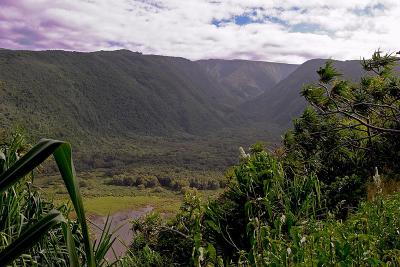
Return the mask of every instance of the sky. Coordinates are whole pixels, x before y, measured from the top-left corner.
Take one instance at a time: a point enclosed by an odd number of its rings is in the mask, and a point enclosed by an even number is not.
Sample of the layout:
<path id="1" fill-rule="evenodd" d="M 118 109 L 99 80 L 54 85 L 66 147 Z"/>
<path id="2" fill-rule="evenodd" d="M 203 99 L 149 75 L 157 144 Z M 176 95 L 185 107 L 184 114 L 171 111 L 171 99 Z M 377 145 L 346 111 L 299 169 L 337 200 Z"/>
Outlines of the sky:
<path id="1" fill-rule="evenodd" d="M 258 60 L 288 63 L 301 63 L 312 58 L 331 58 L 340 60 L 357 59 L 370 56 L 377 49 L 387 52 L 395 52 L 400 50 L 400 0 L 334 0 L 330 1 L 316 0 L 297 1 L 291 0 L 220 0 L 41 0 L 0 0 L 0 47 L 11 49 L 42 50 L 58 49 L 76 51 L 89 51 L 127 49 L 144 53 L 183 57 L 193 60 L 213 58 Z"/>

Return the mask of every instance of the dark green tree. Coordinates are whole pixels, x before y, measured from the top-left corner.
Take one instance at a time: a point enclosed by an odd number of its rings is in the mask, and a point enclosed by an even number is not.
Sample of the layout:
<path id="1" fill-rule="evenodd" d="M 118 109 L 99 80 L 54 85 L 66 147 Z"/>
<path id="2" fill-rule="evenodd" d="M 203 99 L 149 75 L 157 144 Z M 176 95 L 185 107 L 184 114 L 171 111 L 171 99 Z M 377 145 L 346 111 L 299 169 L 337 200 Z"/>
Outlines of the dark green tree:
<path id="1" fill-rule="evenodd" d="M 299 118 L 294 121 L 294 128 L 285 135 L 284 143 L 286 148 L 285 168 L 288 173 L 306 173 L 315 172 L 325 187 L 325 197 L 330 209 L 339 208 L 341 215 L 346 214 L 346 210 L 355 206 L 366 194 L 366 184 L 373 174 L 376 166 L 380 173 L 387 174 L 399 171 L 400 141 L 400 80 L 394 69 L 399 58 L 391 54 L 382 55 L 381 51 L 376 51 L 370 60 L 363 59 L 361 63 L 366 73 L 359 83 L 354 83 L 341 79 L 341 75 L 334 67 L 331 60 L 318 70 L 319 80 L 316 84 L 310 84 L 303 87 L 302 94 L 310 105 Z"/>

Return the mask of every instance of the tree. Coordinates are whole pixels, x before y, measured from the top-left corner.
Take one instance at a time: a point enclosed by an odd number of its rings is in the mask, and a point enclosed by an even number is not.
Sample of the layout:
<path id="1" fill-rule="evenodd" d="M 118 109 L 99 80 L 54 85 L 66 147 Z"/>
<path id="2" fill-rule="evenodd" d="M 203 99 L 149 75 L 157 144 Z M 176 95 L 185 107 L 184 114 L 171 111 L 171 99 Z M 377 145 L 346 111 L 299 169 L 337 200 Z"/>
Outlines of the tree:
<path id="1" fill-rule="evenodd" d="M 390 54 L 381 55 L 381 51 L 378 51 L 373 54 L 372 58 L 367 60 L 363 59 L 362 63 L 363 69 L 375 75 L 368 75 L 362 78 L 361 83 L 356 85 L 352 84 L 348 81 L 338 79 L 341 75 L 333 66 L 332 61 L 328 61 L 325 66 L 317 71 L 320 77 L 318 85 L 308 85 L 303 89 L 302 94 L 308 101 L 320 114 L 325 115 L 336 114 L 349 119 L 352 123 L 345 126 L 347 127 L 367 132 L 369 137 L 376 134 L 389 133 L 400 134 L 400 79 L 393 74 L 393 68 L 396 62 L 400 60 L 399 58 Z"/>
<path id="2" fill-rule="evenodd" d="M 389 174 L 400 170 L 399 158 L 400 154 L 400 80 L 392 70 L 399 58 L 390 54 L 382 55 L 379 50 L 373 54 L 371 59 L 363 59 L 361 63 L 366 73 L 359 83 L 354 83 L 341 79 L 341 75 L 334 67 L 332 61 L 327 61 L 325 65 L 318 70 L 319 80 L 316 84 L 307 85 L 302 89 L 302 94 L 310 104 L 305 110 L 301 117 L 294 121 L 294 128 L 285 135 L 284 143 L 287 152 L 285 158 L 285 170 L 289 173 L 308 173 L 315 172 L 323 184 L 326 200 L 330 209 L 339 209 L 341 215 L 347 214 L 347 210 L 356 206 L 360 200 L 366 196 L 366 184 L 373 174 L 376 166 L 382 174 Z"/>

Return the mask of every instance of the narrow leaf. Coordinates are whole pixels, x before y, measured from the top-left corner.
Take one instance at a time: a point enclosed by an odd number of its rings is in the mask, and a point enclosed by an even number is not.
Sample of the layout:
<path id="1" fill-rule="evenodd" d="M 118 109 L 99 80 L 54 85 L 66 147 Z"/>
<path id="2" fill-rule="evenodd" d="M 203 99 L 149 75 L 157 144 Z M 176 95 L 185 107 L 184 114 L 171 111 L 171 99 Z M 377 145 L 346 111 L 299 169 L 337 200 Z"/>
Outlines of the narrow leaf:
<path id="1" fill-rule="evenodd" d="M 42 236 L 46 235 L 49 230 L 55 226 L 65 221 L 65 219 L 60 212 L 56 210 L 51 210 L 48 214 L 26 230 L 13 242 L 3 250 L 0 253 L 0 266 L 5 266 L 10 263 L 17 258 L 23 253 L 34 245 L 39 241 Z"/>

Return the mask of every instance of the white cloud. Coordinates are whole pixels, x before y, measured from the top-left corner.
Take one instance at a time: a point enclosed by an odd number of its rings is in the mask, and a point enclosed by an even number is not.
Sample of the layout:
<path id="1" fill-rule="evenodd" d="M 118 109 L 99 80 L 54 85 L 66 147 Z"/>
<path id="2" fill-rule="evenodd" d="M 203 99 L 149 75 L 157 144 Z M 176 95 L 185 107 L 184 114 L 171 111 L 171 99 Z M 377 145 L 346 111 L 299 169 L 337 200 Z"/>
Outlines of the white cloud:
<path id="1" fill-rule="evenodd" d="M 117 0 L 112 1 L 102 0 L 77 1 L 45 0 L 35 1 L 31 0 L 3 0 L 0 12 L 0 47 L 20 49 L 62 49 L 88 51 L 104 49 L 109 50 L 123 48 L 141 52 L 184 57 L 191 59 L 214 58 L 238 58 L 299 63 L 311 58 L 357 59 L 361 56 L 368 56 L 377 48 L 387 51 L 399 50 L 400 40 L 398 26 L 400 22 L 400 2 L 393 0 L 372 0 L 304 1 L 228 0 L 224 1 L 180 0 L 143 0 L 139 1 Z M 256 21 L 245 25 L 236 25 L 233 17 L 246 14 Z M 219 27 L 211 23 L 220 21 Z"/>

